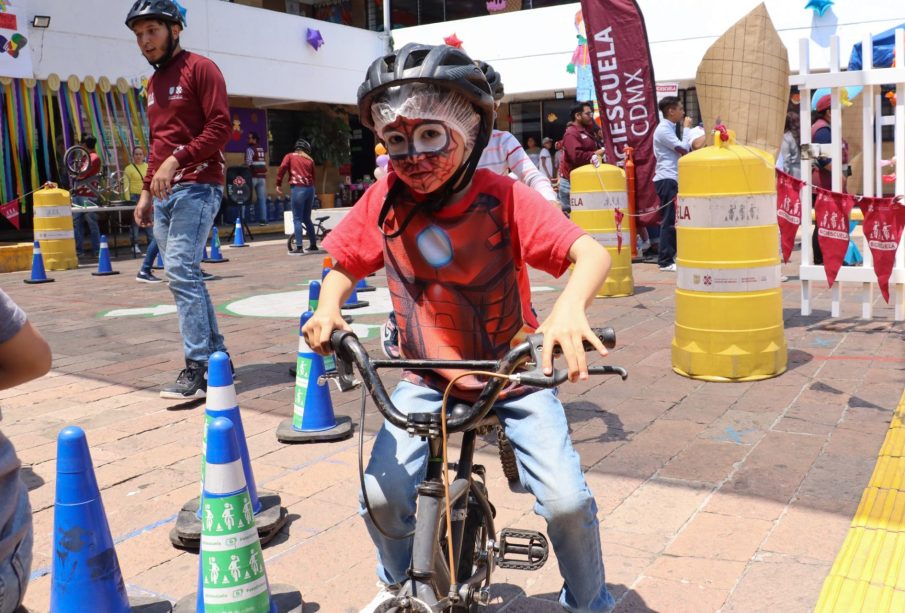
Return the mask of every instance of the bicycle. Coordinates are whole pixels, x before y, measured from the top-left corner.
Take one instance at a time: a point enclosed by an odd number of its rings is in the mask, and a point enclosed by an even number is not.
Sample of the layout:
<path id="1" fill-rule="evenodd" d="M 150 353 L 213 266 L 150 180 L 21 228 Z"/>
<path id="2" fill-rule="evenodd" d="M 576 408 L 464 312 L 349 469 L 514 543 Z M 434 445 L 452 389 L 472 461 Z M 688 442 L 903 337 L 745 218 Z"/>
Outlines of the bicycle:
<path id="1" fill-rule="evenodd" d="M 541 366 L 543 335 L 532 335 L 499 360 L 414 360 L 408 359 L 372 360 L 353 332 L 337 330 L 330 336 L 338 370 L 324 377 L 351 376 L 353 363 L 363 381 L 359 446 L 359 478 L 365 506 L 376 528 L 391 539 L 414 535 L 410 577 L 397 589 L 393 598 L 384 602 L 375 610 L 379 613 L 434 613 L 447 612 L 462 613 L 489 604 L 491 579 L 494 568 L 536 570 L 542 567 L 548 556 L 547 538 L 540 532 L 506 528 L 497 533 L 493 521 L 495 511 L 487 491 L 484 467 L 473 463 L 477 435 L 502 426 L 491 410 L 503 386 L 510 381 L 538 387 L 552 388 L 568 380 L 568 371 L 557 369 L 550 375 L 544 375 Z M 365 402 L 365 389 L 370 394 L 382 415 L 392 424 L 428 441 L 430 457 L 442 457 L 443 462 L 429 462 L 425 479 L 418 487 L 415 530 L 407 535 L 390 535 L 378 523 L 371 510 L 364 482 L 363 454 Z M 440 413 L 413 413 L 406 415 L 394 406 L 377 372 L 378 368 L 399 368 L 417 370 L 442 368 L 493 372 L 473 406 L 453 399 L 448 403 L 448 388 Z M 463 432 L 459 460 L 454 464 L 455 478 L 450 482 L 445 440 L 454 432 Z M 627 376 L 625 369 L 615 366 L 589 367 L 589 374 Z M 608 349 L 615 346 L 615 333 L 611 328 L 595 329 L 595 333 Z M 584 349 L 590 352 L 594 348 L 585 340 Z"/>
<path id="2" fill-rule="evenodd" d="M 78 188 L 86 188 L 92 192 L 94 198 L 99 206 L 108 206 L 128 202 L 124 192 L 125 188 L 124 173 L 117 169 L 106 174 L 102 173 L 81 182 L 78 178 L 90 167 L 90 153 L 87 148 L 81 145 L 73 145 L 66 150 L 63 157 L 64 165 L 70 178 L 70 184 L 74 190 Z"/>
<path id="3" fill-rule="evenodd" d="M 316 240 L 319 244 L 329 233 L 331 229 L 325 227 L 324 223 L 330 216 L 323 216 L 321 217 L 317 217 L 313 219 Z M 287 249 L 290 251 L 294 251 L 296 247 L 295 235 L 293 231 L 289 236 L 287 243 Z"/>

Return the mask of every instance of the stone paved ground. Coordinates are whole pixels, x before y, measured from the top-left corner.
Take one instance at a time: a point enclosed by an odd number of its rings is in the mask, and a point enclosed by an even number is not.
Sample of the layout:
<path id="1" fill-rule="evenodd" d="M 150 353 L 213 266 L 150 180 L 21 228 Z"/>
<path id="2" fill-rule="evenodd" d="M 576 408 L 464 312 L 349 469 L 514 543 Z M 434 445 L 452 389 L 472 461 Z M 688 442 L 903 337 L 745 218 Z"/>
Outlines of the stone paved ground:
<path id="1" fill-rule="evenodd" d="M 843 319 L 828 319 L 829 293 L 818 294 L 814 317 L 799 316 L 799 286 L 794 277 L 783 285 L 790 371 L 766 382 L 730 384 L 706 383 L 677 376 L 670 370 L 674 276 L 648 264 L 635 266 L 635 296 L 595 301 L 590 311 L 593 324 L 615 326 L 621 343 L 609 361 L 629 368 L 629 380 L 600 379 L 561 388 L 573 435 L 599 506 L 608 581 L 622 611 L 703 612 L 810 611 L 843 539 L 905 383 L 905 337 L 890 308 L 878 301 L 875 321 L 858 321 L 859 305 L 846 304 Z M 172 380 L 182 362 L 176 316 L 103 318 L 97 314 L 111 309 L 149 307 L 172 302 L 167 287 L 136 284 L 132 279 L 138 261 L 117 260 L 115 277 L 91 277 L 91 268 L 53 273 L 55 284 L 24 286 L 22 273 L 0 275 L 0 286 L 24 307 L 54 348 L 54 367 L 48 377 L 0 394 L 4 432 L 13 440 L 25 465 L 35 522 L 35 561 L 26 603 L 33 612 L 49 610 L 56 433 L 69 423 L 86 429 L 119 559 L 130 592 L 156 594 L 174 600 L 196 590 L 197 557 L 170 547 L 167 536 L 179 506 L 198 492 L 202 406 L 178 406 L 157 397 L 157 387 Z M 219 320 L 237 367 L 239 400 L 258 487 L 279 491 L 291 522 L 265 552 L 270 581 L 293 584 L 302 590 L 307 611 L 354 611 L 374 594 L 373 551 L 357 512 L 356 440 L 308 446 L 286 446 L 275 441 L 275 427 L 291 413 L 292 383 L 287 374 L 297 342 L 295 317 L 247 317 L 222 314 Z M 319 275 L 320 257 L 289 258 L 276 236 L 244 250 L 226 250 L 231 263 L 207 266 L 224 277 L 207 285 L 218 306 L 249 296 L 304 289 L 297 284 Z M 560 581 L 554 560 L 537 572 L 498 571 L 493 611 L 552 611 Z M 509 490 L 491 445 L 479 451 L 500 525 L 542 529 L 529 496 Z M 332 395 L 336 412 L 357 417 L 358 392 Z M 364 437 L 369 445 L 379 419 L 369 405 Z M 555 293 L 536 293 L 538 310 L 549 312 Z M 538 273 L 533 282 L 559 288 L 563 283 Z M 358 323 L 380 323 L 383 315 L 357 316 Z"/>

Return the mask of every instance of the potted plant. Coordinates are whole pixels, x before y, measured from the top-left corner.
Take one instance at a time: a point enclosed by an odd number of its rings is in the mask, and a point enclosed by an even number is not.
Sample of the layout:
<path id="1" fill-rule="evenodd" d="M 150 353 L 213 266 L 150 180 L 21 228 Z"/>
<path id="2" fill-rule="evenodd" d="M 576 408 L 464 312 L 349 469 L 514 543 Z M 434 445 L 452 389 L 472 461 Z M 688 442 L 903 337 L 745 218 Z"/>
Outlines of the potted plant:
<path id="1" fill-rule="evenodd" d="M 333 108 L 326 111 L 316 110 L 302 113 L 299 136 L 308 140 L 312 148 L 312 156 L 316 164 L 323 167 L 316 188 L 322 208 L 332 208 L 337 185 L 328 183 L 331 168 L 336 169 L 349 162 L 351 155 L 349 142 L 350 130 L 346 112 L 340 108 Z"/>

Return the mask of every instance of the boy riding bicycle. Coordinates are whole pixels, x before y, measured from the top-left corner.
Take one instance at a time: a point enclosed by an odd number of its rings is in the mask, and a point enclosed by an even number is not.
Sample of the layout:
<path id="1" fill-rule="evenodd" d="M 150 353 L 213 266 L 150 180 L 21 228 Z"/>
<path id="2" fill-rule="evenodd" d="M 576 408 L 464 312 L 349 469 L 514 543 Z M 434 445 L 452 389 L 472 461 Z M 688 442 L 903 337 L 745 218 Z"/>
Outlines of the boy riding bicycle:
<path id="1" fill-rule="evenodd" d="M 332 330 L 349 329 L 339 309 L 359 279 L 385 266 L 398 323 L 401 352 L 408 358 L 497 359 L 533 330 L 544 334 L 543 369 L 552 373 L 552 347 L 560 345 L 572 381 L 588 377 L 582 341 L 587 340 L 604 356 L 607 352 L 590 328 L 584 311 L 605 279 L 611 263 L 607 251 L 568 220 L 536 192 L 506 177 L 475 168 L 492 130 L 494 106 L 491 90 L 481 70 L 461 51 L 451 47 L 410 44 L 372 64 L 358 94 L 360 117 L 386 146 L 394 171 L 373 186 L 323 242 L 336 264 L 323 283 L 318 309 L 302 330 L 309 346 L 326 355 Z M 522 484 L 537 498 L 536 511 L 545 518 L 564 582 L 559 601 L 569 611 L 609 612 L 615 604 L 605 585 L 596 503 L 585 482 L 578 455 L 572 447 L 563 408 L 554 391 L 509 385 L 494 408 L 515 450 Z M 409 532 L 415 524 L 416 486 L 425 477 L 428 444 L 386 422 L 377 435 L 365 479 L 370 504 L 379 524 L 393 533 Z M 439 412 L 444 388 L 453 376 L 448 370 L 406 374 L 393 393 L 392 404 L 407 412 Z M 411 562 L 412 540 L 384 537 L 362 510 L 378 555 L 378 576 L 387 588 L 404 581 Z M 573 274 L 543 325 L 532 314 L 526 264 L 559 277 L 573 263 Z M 484 384 L 472 376 L 457 380 L 453 395 L 462 401 L 474 401 Z M 393 595 L 384 588 L 364 610 L 372 610 Z"/>

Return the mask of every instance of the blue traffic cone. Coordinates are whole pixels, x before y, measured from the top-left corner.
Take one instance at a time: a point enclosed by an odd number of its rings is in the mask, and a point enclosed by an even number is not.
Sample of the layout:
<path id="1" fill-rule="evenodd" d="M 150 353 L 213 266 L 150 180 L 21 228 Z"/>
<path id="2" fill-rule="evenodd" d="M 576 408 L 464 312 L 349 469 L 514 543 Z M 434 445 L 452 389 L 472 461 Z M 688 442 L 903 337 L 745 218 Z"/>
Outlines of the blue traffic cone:
<path id="1" fill-rule="evenodd" d="M 35 239 L 33 249 L 33 259 L 31 275 L 30 279 L 25 279 L 24 282 L 28 284 L 41 284 L 55 281 L 53 279 L 46 276 L 40 244 L 38 240 Z"/>
<path id="2" fill-rule="evenodd" d="M 355 309 L 365 307 L 369 305 L 369 301 L 364 301 L 359 299 L 357 293 L 357 287 L 353 287 L 352 291 L 349 297 L 346 301 L 341 307 L 341 309 Z"/>
<path id="3" fill-rule="evenodd" d="M 158 250 L 158 253 L 155 262 L 151 268 L 157 270 L 164 270 L 164 265 L 162 257 L 162 253 Z"/>
<path id="4" fill-rule="evenodd" d="M 321 282 L 314 280 L 309 282 L 308 293 L 308 299 L 307 310 L 313 313 L 317 308 L 319 304 L 319 298 L 321 287 Z"/>
<path id="5" fill-rule="evenodd" d="M 56 613 L 97 611 L 130 613 L 132 606 L 154 604 L 145 599 L 129 602 L 96 479 L 85 433 L 80 427 L 70 426 L 63 429 L 58 436 L 57 457 L 57 474 L 54 513 L 54 537 L 50 610 Z"/>
<path id="6" fill-rule="evenodd" d="M 323 259 L 323 264 L 321 280 L 325 278 L 332 268 L 332 258 L 328 256 Z"/>
<path id="7" fill-rule="evenodd" d="M 238 216 L 236 219 L 235 226 L 232 248 L 238 248 L 249 247 L 244 241 L 244 237 L 242 227 L 241 220 Z"/>
<path id="8" fill-rule="evenodd" d="M 97 271 L 91 274 L 95 276 L 106 276 L 118 274 L 120 273 L 112 269 L 107 238 L 104 234 L 100 238 L 99 259 Z"/>
<path id="9" fill-rule="evenodd" d="M 222 257 L 221 246 L 218 230 L 215 225 L 212 229 L 210 245 L 210 258 L 206 254 L 203 258 L 202 261 L 206 263 L 221 263 L 228 262 L 230 259 Z"/>
<path id="10" fill-rule="evenodd" d="M 345 439 L 352 435 L 351 417 L 341 416 L 337 419 L 334 412 L 327 382 L 323 376 L 326 371 L 324 359 L 308 346 L 301 331 L 306 322 L 312 317 L 313 313 L 307 310 L 300 318 L 293 417 L 280 423 L 276 434 L 278 441 L 286 443 L 317 442 Z"/>
<path id="11" fill-rule="evenodd" d="M 205 423 L 202 440 L 202 456 L 201 479 L 205 484 L 208 462 L 208 432 L 210 423 L 218 417 L 225 417 L 230 419 L 235 429 L 239 447 L 245 483 L 251 500 L 252 510 L 261 541 L 265 543 L 272 539 L 287 520 L 288 512 L 281 505 L 281 500 L 278 494 L 271 492 L 259 494 L 252 469 L 230 364 L 229 357 L 225 352 L 216 352 L 210 356 L 208 364 L 208 380 L 206 400 Z M 177 522 L 170 535 L 173 544 L 184 549 L 198 549 L 201 532 L 202 510 L 199 504 L 199 499 L 195 498 L 184 505 L 177 516 Z"/>
<path id="12" fill-rule="evenodd" d="M 360 279 L 355 288 L 356 292 L 371 292 L 376 291 L 376 287 L 368 285 L 365 278 Z"/>
<path id="13" fill-rule="evenodd" d="M 244 611 L 250 613 L 277 613 L 291 609 L 279 605 L 272 593 L 267 577 L 261 546 L 254 530 L 249 529 L 255 525 L 251 498 L 240 466 L 241 454 L 239 441 L 243 438 L 229 418 L 217 417 L 208 424 L 208 445 L 207 450 L 208 474 L 204 482 L 201 503 L 203 510 L 202 532 L 203 538 L 199 559 L 198 592 L 184 598 L 176 604 L 175 611 Z M 301 596 L 298 590 L 282 585 L 281 593 L 293 595 L 295 610 L 301 610 Z"/>

